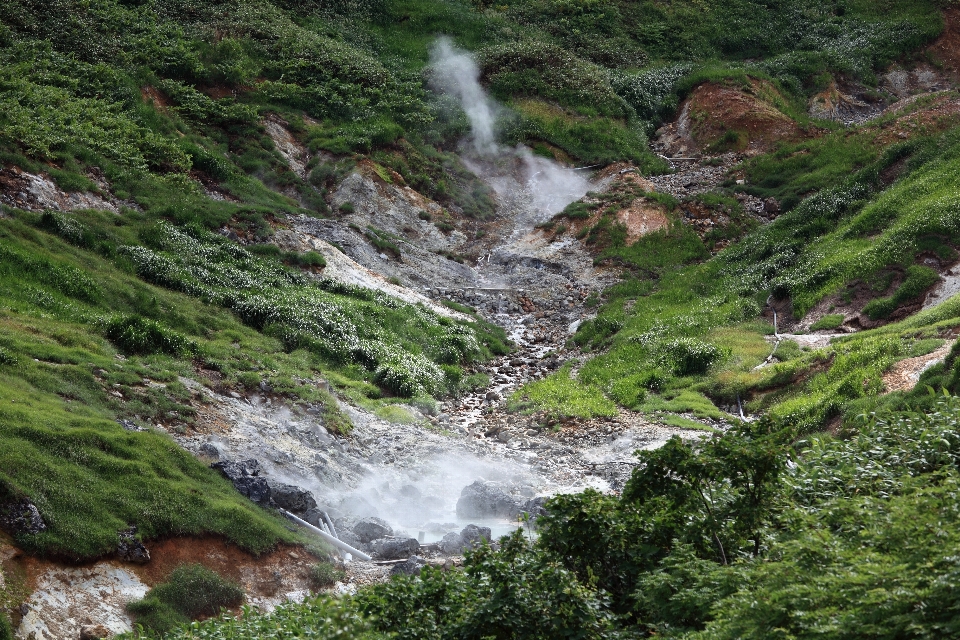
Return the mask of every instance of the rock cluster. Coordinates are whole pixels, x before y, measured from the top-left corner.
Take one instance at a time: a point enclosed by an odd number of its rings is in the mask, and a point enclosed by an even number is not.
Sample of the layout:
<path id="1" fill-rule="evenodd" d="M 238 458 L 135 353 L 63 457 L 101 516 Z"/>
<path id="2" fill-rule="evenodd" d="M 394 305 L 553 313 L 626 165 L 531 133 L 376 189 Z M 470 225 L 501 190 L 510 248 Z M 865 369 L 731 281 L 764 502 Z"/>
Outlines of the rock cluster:
<path id="1" fill-rule="evenodd" d="M 137 526 L 132 526 L 127 529 L 119 532 L 118 537 L 117 555 L 121 560 L 137 564 L 145 564 L 151 560 L 149 550 L 145 547 L 141 541 L 136 538 Z"/>
<path id="2" fill-rule="evenodd" d="M 240 493 L 259 505 L 276 507 L 302 515 L 317 510 L 318 505 L 312 493 L 301 487 L 267 479 L 262 473 L 260 462 L 256 458 L 238 461 L 224 460 L 213 463 L 210 467 L 218 470 L 231 481 Z M 319 511 L 314 517 L 319 516 Z"/>
<path id="3" fill-rule="evenodd" d="M 236 489 L 255 503 L 266 506 L 270 504 L 271 490 L 266 478 L 262 477 L 259 461 L 253 459 L 239 461 L 223 461 L 212 464 L 210 467 L 218 470 L 233 483 Z"/>
<path id="4" fill-rule="evenodd" d="M 12 535 L 35 534 L 45 531 L 47 527 L 36 506 L 28 500 L 22 499 L 0 506 L 0 528 Z"/>
<path id="5" fill-rule="evenodd" d="M 481 519 L 492 518 L 515 519 L 521 510 L 515 499 L 508 495 L 495 483 L 489 483 L 478 480 L 463 489 L 456 506 L 457 515 L 461 518 L 476 518 Z"/>
<path id="6" fill-rule="evenodd" d="M 283 483 L 269 481 L 267 482 L 270 492 L 270 499 L 274 505 L 289 511 L 296 513 L 305 513 L 317 507 L 317 503 L 311 492 L 300 487 Z"/>

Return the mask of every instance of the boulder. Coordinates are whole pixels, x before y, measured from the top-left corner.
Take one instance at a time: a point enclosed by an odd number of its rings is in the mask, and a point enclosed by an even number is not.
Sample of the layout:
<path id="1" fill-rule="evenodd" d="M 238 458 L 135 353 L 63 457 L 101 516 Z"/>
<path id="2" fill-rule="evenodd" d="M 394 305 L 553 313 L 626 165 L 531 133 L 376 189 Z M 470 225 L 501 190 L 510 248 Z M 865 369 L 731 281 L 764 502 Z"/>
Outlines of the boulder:
<path id="1" fill-rule="evenodd" d="M 212 464 L 211 467 L 220 471 L 226 477 L 232 481 L 244 477 L 257 477 L 261 476 L 261 470 L 259 461 L 255 459 L 250 459 L 246 460 L 238 461 L 225 460 Z"/>
<path id="2" fill-rule="evenodd" d="M 463 489 L 456 506 L 457 515 L 461 518 L 503 518 L 514 519 L 520 512 L 520 506 L 517 501 L 495 485 L 478 480 Z"/>
<path id="3" fill-rule="evenodd" d="M 79 635 L 79 640 L 101 640 L 109 638 L 113 635 L 107 627 L 101 624 L 85 624 L 80 628 Z"/>
<path id="4" fill-rule="evenodd" d="M 371 541 L 371 548 L 374 555 L 382 559 L 399 559 L 408 558 L 416 554 L 420 551 L 420 546 L 418 541 L 414 538 L 401 539 L 387 538 Z"/>
<path id="5" fill-rule="evenodd" d="M 420 500 L 422 496 L 422 492 L 414 485 L 407 484 L 407 485 L 402 486 L 398 492 L 400 496 L 409 500 Z"/>
<path id="6" fill-rule="evenodd" d="M 235 487 L 240 493 L 256 503 L 265 506 L 270 504 L 271 498 L 271 491 L 266 479 L 260 476 L 260 466 L 258 461 L 254 459 L 240 461 L 222 461 L 212 464 L 210 467 L 218 470 L 233 483 Z"/>
<path id="7" fill-rule="evenodd" d="M 419 575 L 422 567 L 426 565 L 426 561 L 420 557 L 415 555 L 408 558 L 406 562 L 394 565 L 391 570 L 391 575 L 399 575 L 403 574 L 408 575 Z"/>
<path id="8" fill-rule="evenodd" d="M 243 495 L 247 497 L 252 501 L 263 506 L 269 505 L 271 501 L 271 494 L 269 485 L 263 477 L 244 477 L 233 481 L 235 488 Z"/>
<path id="9" fill-rule="evenodd" d="M 0 528 L 13 535 L 26 534 L 36 534 L 46 530 L 46 525 L 36 506 L 28 500 L 23 499 L 0 505 Z"/>
<path id="10" fill-rule="evenodd" d="M 547 497 L 542 496 L 532 498 L 525 503 L 522 507 L 522 512 L 527 514 L 529 518 L 528 521 L 531 525 L 535 525 L 538 518 L 543 515 L 546 515 L 547 511 L 543 505 L 548 499 Z"/>
<path id="11" fill-rule="evenodd" d="M 270 496 L 274 504 L 281 508 L 297 513 L 304 513 L 317 507 L 317 503 L 311 492 L 298 486 L 281 483 L 268 482 L 270 490 Z"/>
<path id="12" fill-rule="evenodd" d="M 394 532 L 387 522 L 377 517 L 362 518 L 358 523 L 353 526 L 352 530 L 359 540 L 366 543 L 393 535 Z"/>
<path id="13" fill-rule="evenodd" d="M 462 540 L 462 550 L 471 550 L 480 546 L 483 541 L 490 542 L 492 533 L 490 527 L 480 527 L 473 524 L 468 524 L 459 534 Z"/>
<path id="14" fill-rule="evenodd" d="M 135 537 L 137 530 L 137 526 L 132 526 L 127 529 L 118 532 L 118 538 L 117 555 L 122 561 L 138 564 L 147 564 L 150 560 L 150 554 L 147 548 Z"/>
<path id="15" fill-rule="evenodd" d="M 349 531 L 342 532 L 338 530 L 338 539 L 339 539 L 346 544 L 359 550 L 369 553 L 371 550 L 370 544 L 362 542 L 356 535 Z"/>
<path id="16" fill-rule="evenodd" d="M 461 553 L 464 543 L 463 537 L 459 533 L 451 532 L 445 535 L 439 543 L 439 548 L 442 553 L 448 555 L 453 555 Z"/>
<path id="17" fill-rule="evenodd" d="M 200 445 L 199 449 L 199 453 L 211 459 L 216 460 L 220 459 L 220 452 L 214 444 L 207 442 Z"/>

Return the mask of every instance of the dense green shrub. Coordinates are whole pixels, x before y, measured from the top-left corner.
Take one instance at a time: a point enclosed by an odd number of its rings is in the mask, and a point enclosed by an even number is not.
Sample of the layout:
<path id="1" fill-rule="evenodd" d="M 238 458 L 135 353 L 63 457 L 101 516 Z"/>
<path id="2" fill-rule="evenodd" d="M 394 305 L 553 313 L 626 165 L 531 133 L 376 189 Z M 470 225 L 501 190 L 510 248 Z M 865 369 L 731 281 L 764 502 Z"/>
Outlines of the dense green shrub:
<path id="1" fill-rule="evenodd" d="M 723 351 L 715 345 L 691 338 L 679 338 L 663 345 L 661 358 L 664 364 L 672 369 L 675 375 L 679 376 L 698 375 L 703 375 L 717 362 L 724 356 Z"/>
<path id="2" fill-rule="evenodd" d="M 143 355 L 157 353 L 165 353 L 171 355 L 181 355 L 191 346 L 191 342 L 184 336 L 170 329 L 159 322 L 138 316 L 115 316 L 105 323 L 105 335 L 124 351 L 130 354 Z"/>
<path id="3" fill-rule="evenodd" d="M 870 319 L 875 320 L 886 318 L 900 306 L 904 304 L 915 300 L 940 280 L 939 273 L 934 269 L 921 265 L 912 265 L 907 268 L 904 280 L 893 294 L 889 297 L 872 300 L 864 306 L 863 311 Z"/>
<path id="4" fill-rule="evenodd" d="M 311 584 L 316 588 L 323 588 L 331 586 L 345 578 L 346 572 L 329 562 L 321 562 L 312 566 L 310 570 L 310 576 Z"/>
<path id="5" fill-rule="evenodd" d="M 589 586 L 579 581 L 553 557 L 532 549 L 520 530 L 501 540 L 501 549 L 498 553 L 485 546 L 470 553 L 463 571 L 446 572 L 428 568 L 423 569 L 419 578 L 403 577 L 358 593 L 356 605 L 361 612 L 372 617 L 378 629 L 395 634 L 398 640 L 438 640 L 500 638 L 505 640 L 571 638 L 594 640 L 610 637 L 612 617 L 604 608 L 602 596 Z"/>
<path id="6" fill-rule="evenodd" d="M 165 582 L 154 587 L 142 599 L 126 605 L 137 624 L 152 632 L 163 634 L 197 617 L 217 615 L 222 608 L 238 606 L 243 600 L 244 592 L 238 585 L 227 580 L 200 564 L 180 566 L 172 572 Z"/>
<path id="7" fill-rule="evenodd" d="M 274 638 L 281 640 L 386 640 L 386 635 L 373 631 L 373 626 L 351 607 L 345 606 L 347 602 L 342 598 L 321 597 L 307 599 L 303 604 L 293 603 L 282 604 L 269 614 L 264 614 L 252 608 L 244 607 L 242 616 L 225 616 L 190 625 L 182 625 L 165 633 L 163 637 L 168 640 L 193 640 L 200 637 L 216 640 L 225 640 L 239 638 Z M 118 638 L 129 638 L 132 636 L 118 636 Z"/>
<path id="8" fill-rule="evenodd" d="M 573 107 L 582 113 L 627 119 L 633 116 L 633 109 L 615 93 L 609 83 L 609 78 L 602 68 L 578 58 L 562 48 L 530 40 L 507 45 L 500 45 L 482 50 L 478 60 L 484 80 L 488 82 L 493 93 L 502 98 L 529 96 L 538 96 Z"/>
<path id="9" fill-rule="evenodd" d="M 13 630 L 10 622 L 6 615 L 7 614 L 0 614 L 0 640 L 14 640 Z"/>

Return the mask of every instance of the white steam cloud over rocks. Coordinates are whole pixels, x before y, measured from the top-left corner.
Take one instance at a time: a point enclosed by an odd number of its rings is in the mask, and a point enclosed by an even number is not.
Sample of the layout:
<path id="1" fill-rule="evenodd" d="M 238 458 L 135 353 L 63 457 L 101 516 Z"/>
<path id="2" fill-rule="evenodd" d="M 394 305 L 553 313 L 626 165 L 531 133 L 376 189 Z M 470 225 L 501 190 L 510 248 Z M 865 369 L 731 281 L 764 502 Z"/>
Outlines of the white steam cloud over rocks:
<path id="1" fill-rule="evenodd" d="M 455 47 L 449 38 L 443 37 L 436 42 L 431 51 L 432 84 L 435 89 L 456 98 L 470 122 L 471 134 L 463 150 L 464 160 L 471 169 L 486 179 L 499 191 L 503 191 L 504 161 L 510 161 L 506 172 L 518 171 L 521 185 L 509 185 L 514 188 L 518 186 L 531 198 L 533 207 L 543 214 L 556 214 L 568 204 L 582 198 L 591 188 L 591 183 L 582 173 L 563 166 L 547 158 L 536 156 L 526 147 L 506 148 L 498 144 L 496 138 L 498 117 L 504 112 L 503 108 L 487 94 L 480 83 L 480 71 L 473 57 L 467 52 Z"/>

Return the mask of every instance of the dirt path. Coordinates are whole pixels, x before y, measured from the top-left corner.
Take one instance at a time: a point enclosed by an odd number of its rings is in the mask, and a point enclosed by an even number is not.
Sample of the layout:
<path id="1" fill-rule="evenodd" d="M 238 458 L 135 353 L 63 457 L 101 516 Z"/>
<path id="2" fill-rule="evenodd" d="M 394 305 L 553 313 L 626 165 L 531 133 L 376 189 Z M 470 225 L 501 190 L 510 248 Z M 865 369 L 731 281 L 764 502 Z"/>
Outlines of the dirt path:
<path id="1" fill-rule="evenodd" d="M 884 374 L 882 378 L 886 393 L 891 393 L 897 391 L 908 391 L 913 389 L 917 384 L 923 372 L 944 360 L 954 345 L 955 341 L 949 341 L 935 351 L 925 355 L 902 360 L 893 365 L 889 371 Z"/>

